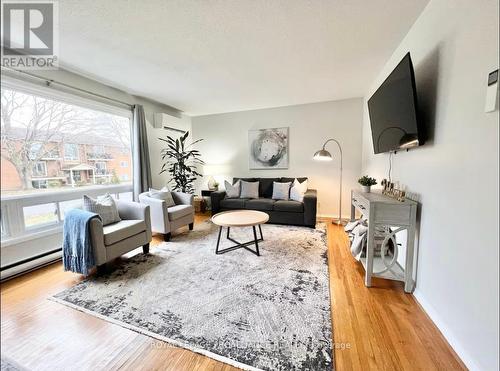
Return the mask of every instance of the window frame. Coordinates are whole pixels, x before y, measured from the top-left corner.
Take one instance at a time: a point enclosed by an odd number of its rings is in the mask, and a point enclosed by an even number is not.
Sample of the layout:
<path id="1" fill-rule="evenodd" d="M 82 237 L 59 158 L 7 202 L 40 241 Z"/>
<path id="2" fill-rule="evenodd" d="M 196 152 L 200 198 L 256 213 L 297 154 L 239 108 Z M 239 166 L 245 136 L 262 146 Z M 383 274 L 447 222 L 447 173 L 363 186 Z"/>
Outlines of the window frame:
<path id="1" fill-rule="evenodd" d="M 40 237 L 61 233 L 62 229 L 62 222 L 59 203 L 81 197 L 85 194 L 95 197 L 105 192 L 113 194 L 118 198 L 121 193 L 127 193 L 133 191 L 133 184 L 120 184 L 118 185 L 104 185 L 88 186 L 83 189 L 76 188 L 71 190 L 59 191 L 48 190 L 37 194 L 13 195 L 2 196 L 1 205 L 2 216 L 1 221 L 3 229 L 1 244 L 2 248 L 33 240 Z M 48 87 L 37 80 L 32 81 L 16 78 L 2 72 L 1 87 L 44 98 L 54 100 L 86 109 L 94 110 L 123 117 L 129 120 L 131 139 L 132 135 L 133 116 L 132 108 L 125 105 L 115 104 L 105 99 L 101 99 L 83 93 L 79 94 L 53 86 Z M 44 226 L 25 228 L 23 207 L 50 203 L 55 202 L 58 210 L 58 223 Z M 67 161 L 64 146 L 58 146 L 59 159 Z M 78 150 L 78 162 L 81 158 L 79 144 L 75 143 Z M 126 152 L 133 158 L 132 146 Z M 40 181 L 36 177 L 32 180 Z"/>
<path id="2" fill-rule="evenodd" d="M 42 160 L 40 161 L 35 162 L 33 166 L 34 168 L 41 164 L 43 164 L 44 172 L 43 174 L 35 173 L 34 169 L 32 169 L 32 178 L 34 177 L 35 179 L 32 180 L 40 180 L 36 178 L 47 177 L 48 172 L 47 165 L 47 161 L 44 161 Z"/>
<path id="3" fill-rule="evenodd" d="M 79 147 L 80 145 L 76 143 L 71 143 L 67 142 L 69 143 L 63 143 L 63 149 L 64 153 L 63 157 L 64 161 L 69 162 L 76 162 L 80 161 L 80 149 Z M 68 157 L 66 153 L 70 151 L 67 151 L 66 146 L 76 146 L 76 157 Z"/>
<path id="4" fill-rule="evenodd" d="M 103 176 L 107 175 L 107 162 L 105 161 L 95 161 L 94 164 L 95 169 L 96 173 L 95 175 L 98 176 Z M 104 173 L 99 173 L 97 172 L 98 168 L 98 163 L 99 165 L 99 166 L 104 165 L 103 169 L 102 168 L 98 170 L 105 170 L 104 171 Z"/>

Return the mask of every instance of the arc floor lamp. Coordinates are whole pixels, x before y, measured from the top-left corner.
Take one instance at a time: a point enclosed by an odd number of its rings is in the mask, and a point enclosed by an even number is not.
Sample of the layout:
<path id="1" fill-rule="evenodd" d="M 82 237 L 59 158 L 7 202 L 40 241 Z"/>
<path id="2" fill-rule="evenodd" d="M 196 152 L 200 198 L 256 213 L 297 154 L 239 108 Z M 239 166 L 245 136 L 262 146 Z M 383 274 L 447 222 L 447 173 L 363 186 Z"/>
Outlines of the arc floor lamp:
<path id="1" fill-rule="evenodd" d="M 335 142 L 339 148 L 340 156 L 340 172 L 339 205 L 339 216 L 338 220 L 335 224 L 342 225 L 342 179 L 343 161 L 343 157 L 342 148 L 340 144 L 336 139 L 330 138 L 323 145 L 322 149 L 315 152 L 313 159 L 319 161 L 332 161 L 333 158 L 330 152 L 325 149 L 326 145 L 330 142 Z"/>

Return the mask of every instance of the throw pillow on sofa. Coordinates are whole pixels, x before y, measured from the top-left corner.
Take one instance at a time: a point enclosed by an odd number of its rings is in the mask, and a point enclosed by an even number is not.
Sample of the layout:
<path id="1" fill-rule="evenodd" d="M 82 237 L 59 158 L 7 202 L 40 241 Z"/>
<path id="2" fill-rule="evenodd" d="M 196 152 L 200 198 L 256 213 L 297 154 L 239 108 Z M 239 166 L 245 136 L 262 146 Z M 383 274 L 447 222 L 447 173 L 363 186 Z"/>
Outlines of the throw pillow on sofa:
<path id="1" fill-rule="evenodd" d="M 225 181 L 226 198 L 239 198 L 240 196 L 241 181 L 239 180 L 233 185 L 227 181 Z"/>
<path id="2" fill-rule="evenodd" d="M 241 187 L 240 198 L 246 198 L 255 199 L 259 198 L 259 182 L 251 182 L 241 181 Z"/>
<path id="3" fill-rule="evenodd" d="M 309 181 L 305 180 L 301 183 L 296 179 L 295 179 L 292 186 L 290 190 L 290 199 L 296 201 L 303 202 L 304 196 L 307 191 L 308 187 L 308 182 Z"/>
<path id="4" fill-rule="evenodd" d="M 160 190 L 156 190 L 152 188 L 149 188 L 149 197 L 157 199 L 164 200 L 166 204 L 167 208 L 170 207 L 175 206 L 175 203 L 173 199 L 172 195 L 170 191 L 167 187 L 164 187 Z"/>
<path id="5" fill-rule="evenodd" d="M 113 223 L 121 221 L 118 211 L 117 207 L 113 198 L 108 194 L 102 196 L 98 196 L 96 200 L 86 195 L 83 196 L 83 210 L 98 214 L 101 218 L 103 225 L 107 225 Z"/>
<path id="6" fill-rule="evenodd" d="M 289 200 L 290 190 L 291 184 L 293 183 L 289 182 L 282 183 L 280 182 L 273 182 L 273 190 L 272 199 L 277 200 Z"/>

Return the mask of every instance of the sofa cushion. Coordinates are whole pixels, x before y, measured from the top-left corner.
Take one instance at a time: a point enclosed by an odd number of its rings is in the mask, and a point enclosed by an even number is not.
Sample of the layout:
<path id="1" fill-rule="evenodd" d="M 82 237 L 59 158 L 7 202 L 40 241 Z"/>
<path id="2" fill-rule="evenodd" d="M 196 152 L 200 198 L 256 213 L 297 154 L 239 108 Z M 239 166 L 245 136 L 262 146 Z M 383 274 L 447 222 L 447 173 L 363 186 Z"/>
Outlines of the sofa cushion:
<path id="1" fill-rule="evenodd" d="M 158 190 L 151 188 L 149 188 L 149 194 L 148 192 L 149 197 L 157 199 L 164 200 L 166 204 L 167 208 L 175 205 L 175 203 L 173 199 L 172 194 L 168 187 L 164 187 L 160 190 Z"/>
<path id="2" fill-rule="evenodd" d="M 274 182 L 273 183 L 273 189 L 272 198 L 275 200 L 289 200 L 290 196 L 290 191 L 291 183 L 287 182 L 288 183 Z"/>
<path id="3" fill-rule="evenodd" d="M 247 198 L 258 199 L 259 197 L 259 183 L 258 181 L 254 182 L 250 182 L 242 181 L 241 182 L 240 198 Z"/>
<path id="4" fill-rule="evenodd" d="M 171 221 L 176 220 L 189 215 L 194 214 L 194 207 L 191 205 L 186 205 L 182 204 L 184 205 L 177 205 L 170 207 L 167 209 L 168 215 L 168 219 Z"/>
<path id="5" fill-rule="evenodd" d="M 279 200 L 274 202 L 274 211 L 292 212 L 296 212 L 300 213 L 304 211 L 303 203 L 301 202 L 289 200 L 287 201 L 281 200 Z"/>
<path id="6" fill-rule="evenodd" d="M 273 183 L 275 182 L 279 182 L 281 178 L 259 178 L 257 179 L 260 183 L 259 184 L 259 197 L 266 198 L 272 198 L 273 190 Z"/>
<path id="7" fill-rule="evenodd" d="M 245 209 L 256 210 L 266 210 L 270 211 L 273 210 L 273 206 L 275 202 L 275 201 L 269 198 L 261 198 L 257 199 L 251 199 L 245 202 Z"/>
<path id="8" fill-rule="evenodd" d="M 238 181 L 233 185 L 226 181 L 223 183 L 225 183 L 226 197 L 229 198 L 239 198 L 240 195 L 241 181 Z"/>
<path id="9" fill-rule="evenodd" d="M 98 196 L 95 200 L 89 196 L 85 195 L 83 197 L 83 209 L 86 211 L 98 214 L 101 218 L 103 225 L 107 225 L 113 223 L 119 222 L 121 219 L 115 202 L 113 198 L 108 193 L 102 196 Z"/>
<path id="10" fill-rule="evenodd" d="M 303 202 L 305 193 L 307 192 L 308 188 L 308 180 L 302 181 L 304 182 L 299 182 L 298 179 L 295 179 L 292 186 L 290 190 L 290 199 L 295 201 L 302 202 Z"/>
<path id="11" fill-rule="evenodd" d="M 103 227 L 104 241 L 104 245 L 111 245 L 115 243 L 128 238 L 134 235 L 142 232 L 146 230 L 146 225 L 144 220 L 123 220 L 112 224 L 109 224 Z"/>
<path id="12" fill-rule="evenodd" d="M 227 198 L 220 201 L 220 207 L 224 209 L 244 209 L 245 207 L 245 202 L 249 199 L 244 199 L 238 198 L 240 199 L 227 199 Z"/>
<path id="13" fill-rule="evenodd" d="M 305 177 L 292 178 L 286 177 L 282 177 L 280 180 L 280 182 L 291 182 L 293 183 L 296 178 L 301 184 L 304 180 L 306 180 L 309 178 Z"/>

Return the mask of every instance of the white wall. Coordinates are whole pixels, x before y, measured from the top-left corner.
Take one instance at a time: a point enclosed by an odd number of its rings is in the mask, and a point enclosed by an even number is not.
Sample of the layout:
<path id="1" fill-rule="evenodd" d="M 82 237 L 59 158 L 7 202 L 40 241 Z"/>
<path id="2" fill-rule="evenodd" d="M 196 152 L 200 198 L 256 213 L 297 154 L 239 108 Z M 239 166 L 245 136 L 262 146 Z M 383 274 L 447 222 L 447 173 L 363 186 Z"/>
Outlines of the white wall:
<path id="1" fill-rule="evenodd" d="M 421 206 L 416 297 L 470 369 L 498 370 L 498 296 L 499 290 L 498 241 L 498 148 L 499 112 L 484 113 L 487 74 L 498 68 L 498 0 L 471 1 L 465 0 L 432 0 L 428 5 L 376 79 L 367 95 L 368 98 L 409 50 L 415 67 L 418 96 L 425 124 L 430 127 L 432 138 L 425 146 L 395 155 L 393 177 L 420 195 Z M 365 105 L 363 132 L 363 172 L 381 178 L 387 176 L 388 154 L 374 155 L 368 116 Z"/>
<path id="2" fill-rule="evenodd" d="M 344 157 L 343 216 L 348 217 L 350 190 L 355 185 L 361 169 L 361 145 L 362 99 L 343 100 L 240 112 L 192 117 L 192 123 L 194 139 L 204 138 L 198 147 L 207 164 L 223 165 L 222 175 L 229 180 L 233 177 L 274 177 L 287 176 L 296 177 L 307 176 L 310 180 L 310 188 L 318 189 L 319 203 L 319 214 L 338 215 L 339 178 L 339 152 L 334 143 L 330 143 L 327 149 L 335 156 L 334 161 L 325 163 L 311 160 L 314 152 L 321 148 L 325 140 L 332 137 L 340 141 L 343 145 Z M 290 146 L 289 161 L 289 168 L 285 170 L 249 170 L 248 129 L 289 127 Z M 206 178 L 197 187 L 206 189 Z"/>

